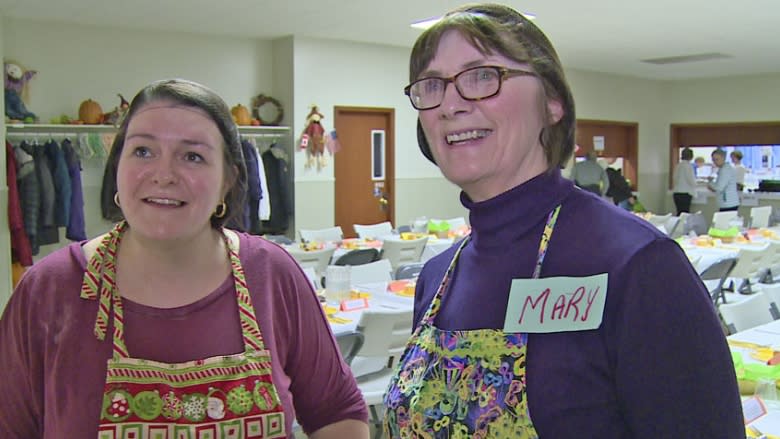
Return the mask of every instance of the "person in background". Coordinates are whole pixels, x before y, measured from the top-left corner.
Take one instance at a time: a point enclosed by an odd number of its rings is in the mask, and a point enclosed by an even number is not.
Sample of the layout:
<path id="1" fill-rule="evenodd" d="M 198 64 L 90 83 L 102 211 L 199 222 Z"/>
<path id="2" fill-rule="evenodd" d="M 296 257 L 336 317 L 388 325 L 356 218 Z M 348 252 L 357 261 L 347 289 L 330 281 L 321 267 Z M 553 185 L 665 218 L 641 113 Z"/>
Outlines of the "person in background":
<path id="1" fill-rule="evenodd" d="M 606 170 L 609 182 L 608 189 L 605 194 L 606 196 L 611 198 L 614 204 L 620 206 L 626 202 L 633 194 L 630 184 L 626 178 L 623 175 L 620 169 L 616 169 L 611 167 L 607 167 Z"/>
<path id="2" fill-rule="evenodd" d="M 747 172 L 747 168 L 742 164 L 743 154 L 740 150 L 735 150 L 730 153 L 730 158 L 736 173 L 737 189 L 741 193 L 744 189 L 745 176 Z"/>
<path id="3" fill-rule="evenodd" d="M 739 197 L 737 187 L 737 173 L 734 167 L 726 161 L 726 152 L 719 148 L 712 152 L 711 156 L 714 166 L 718 168 L 717 176 L 714 181 L 710 181 L 707 186 L 709 190 L 715 192 L 717 203 L 720 211 L 736 211 L 739 207 Z"/>
<path id="4" fill-rule="evenodd" d="M 696 192 L 696 181 L 693 167 L 691 163 L 693 156 L 693 151 L 689 148 L 684 148 L 681 153 L 681 158 L 675 168 L 673 176 L 673 198 L 678 216 L 683 212 L 690 212 L 690 207 L 692 199 Z"/>
<path id="5" fill-rule="evenodd" d="M 409 83 L 404 90 L 418 114 L 417 137 L 423 155 L 438 166 L 446 179 L 462 188 L 460 201 L 468 210 L 473 233 L 426 263 L 416 284 L 413 333 L 384 397 L 387 437 L 514 438 L 627 438 L 738 437 L 745 435 L 738 387 L 729 349 L 709 294 L 680 246 L 647 221 L 576 188 L 560 171 L 573 152 L 576 120 L 574 101 L 555 50 L 541 30 L 511 7 L 491 4 L 471 4 L 456 8 L 419 36 L 410 55 Z M 584 292 L 594 306 L 585 307 Z"/>
<path id="6" fill-rule="evenodd" d="M 698 156 L 693 160 L 693 165 L 694 175 L 698 177 L 698 169 L 703 168 L 701 167 L 705 166 L 706 162 L 705 158 L 700 156 Z"/>
<path id="7" fill-rule="evenodd" d="M 605 170 L 597 161 L 598 156 L 595 151 L 588 151 L 585 155 L 585 160 L 575 163 L 572 170 L 571 179 L 580 187 L 588 191 L 600 196 L 604 195 L 609 189 L 610 182 L 607 174 Z"/>
<path id="8" fill-rule="evenodd" d="M 294 415 L 311 438 L 368 438 L 367 408 L 348 366 L 343 361 L 316 296 L 302 270 L 285 250 L 259 237 L 230 230 L 222 226 L 243 211 L 247 178 L 237 128 L 224 101 L 210 89 L 187 80 L 175 79 L 150 83 L 136 95 L 112 145 L 103 179 L 101 206 L 105 218 L 119 221 L 110 232 L 89 241 L 74 243 L 44 258 L 25 273 L 0 318 L 0 393 L 0 436 L 4 438 L 87 438 L 102 437 L 196 437 L 196 431 L 221 431 L 225 437 L 292 437 Z"/>

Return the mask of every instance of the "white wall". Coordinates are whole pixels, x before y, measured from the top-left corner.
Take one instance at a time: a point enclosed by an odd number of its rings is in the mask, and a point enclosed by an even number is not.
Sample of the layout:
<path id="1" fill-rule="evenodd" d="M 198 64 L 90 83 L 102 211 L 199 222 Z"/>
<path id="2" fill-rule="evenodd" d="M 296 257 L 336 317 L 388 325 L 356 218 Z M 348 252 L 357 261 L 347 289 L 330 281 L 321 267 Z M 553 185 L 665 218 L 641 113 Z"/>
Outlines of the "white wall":
<path id="1" fill-rule="evenodd" d="M 672 123 L 687 123 L 776 121 L 780 120 L 780 73 L 770 74 L 670 82 L 665 83 L 664 106 L 665 117 Z"/>
<path id="2" fill-rule="evenodd" d="M 422 215 L 440 217 L 461 216 L 465 213 L 457 198 L 458 190 L 442 178 L 438 169 L 422 157 L 418 150 L 415 131 L 416 115 L 402 91 L 408 80 L 408 48 L 296 37 L 294 41 L 295 75 L 295 88 L 293 129 L 297 136 L 304 129 L 304 122 L 312 104 L 316 104 L 324 116 L 323 123 L 326 130 L 333 129 L 333 106 L 383 107 L 395 109 L 396 217 L 392 220 L 397 225 L 408 224 L 409 220 Z M 335 201 L 332 159 L 327 167 L 320 171 L 304 168 L 305 152 L 297 152 L 295 163 L 297 229 L 332 226 L 335 216 L 334 205 Z"/>
<path id="3" fill-rule="evenodd" d="M 657 210 L 663 207 L 668 163 L 668 153 L 669 135 L 668 118 L 665 119 L 664 82 L 575 70 L 567 70 L 566 74 L 576 103 L 576 113 L 578 118 L 630 122 L 638 123 L 639 150 L 638 167 L 638 186 L 642 202 L 649 210 Z"/>
<path id="4" fill-rule="evenodd" d="M 88 98 L 98 101 L 106 112 L 120 103 L 116 93 L 123 93 L 128 100 L 141 88 L 151 81 L 171 77 L 182 77 L 202 83 L 212 88 L 223 97 L 230 106 L 240 103 L 248 106 L 252 96 L 262 91 L 270 92 L 272 88 L 272 74 L 273 60 L 270 41 L 151 31 L 131 31 L 26 20 L 8 19 L 4 28 L 5 56 L 16 60 L 25 66 L 40 72 L 30 84 L 30 109 L 38 114 L 43 123 L 63 113 L 76 117 L 80 103 Z"/>

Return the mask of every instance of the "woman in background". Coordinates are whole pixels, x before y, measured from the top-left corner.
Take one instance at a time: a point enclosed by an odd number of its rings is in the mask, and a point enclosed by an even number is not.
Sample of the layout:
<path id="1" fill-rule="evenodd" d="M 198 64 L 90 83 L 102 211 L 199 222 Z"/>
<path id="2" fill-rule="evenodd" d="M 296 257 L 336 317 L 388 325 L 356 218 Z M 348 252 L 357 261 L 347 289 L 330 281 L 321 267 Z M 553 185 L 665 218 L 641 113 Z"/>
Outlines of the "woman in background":
<path id="1" fill-rule="evenodd" d="M 681 158 L 675 168 L 673 176 L 673 198 L 678 216 L 683 212 L 690 212 L 690 207 L 692 199 L 696 192 L 696 181 L 693 167 L 691 160 L 693 157 L 693 151 L 689 148 L 684 148 L 681 153 Z"/>

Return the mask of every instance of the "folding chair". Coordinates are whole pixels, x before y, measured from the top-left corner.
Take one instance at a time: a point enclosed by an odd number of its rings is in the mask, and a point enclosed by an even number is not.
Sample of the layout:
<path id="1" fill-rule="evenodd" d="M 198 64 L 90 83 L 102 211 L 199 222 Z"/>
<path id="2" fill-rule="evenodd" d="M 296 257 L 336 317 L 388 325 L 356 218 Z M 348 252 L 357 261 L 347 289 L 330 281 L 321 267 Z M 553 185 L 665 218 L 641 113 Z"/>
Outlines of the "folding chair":
<path id="1" fill-rule="evenodd" d="M 343 238 L 343 232 L 340 226 L 331 227 L 322 229 L 302 229 L 299 231 L 302 242 L 340 242 Z"/>
<path id="2" fill-rule="evenodd" d="M 731 276 L 737 279 L 741 279 L 739 287 L 735 289 L 735 282 L 731 280 L 728 288 L 722 288 L 726 291 L 737 292 L 741 294 L 753 294 L 753 280 L 759 282 L 766 279 L 771 264 L 769 260 L 771 254 L 765 251 L 749 250 L 740 250 L 737 257 L 737 263 L 733 269 Z"/>
<path id="3" fill-rule="evenodd" d="M 358 237 L 364 239 L 370 238 L 375 239 L 390 235 L 392 235 L 393 229 L 392 224 L 388 221 L 369 225 L 353 224 L 353 228 Z"/>
<path id="4" fill-rule="evenodd" d="M 714 263 L 701 272 L 700 276 L 703 281 L 717 281 L 717 285 L 713 288 L 708 291 L 716 307 L 720 298 L 722 303 L 726 303 L 726 299 L 723 287 L 737 263 L 737 258 L 735 257 L 721 259 Z"/>
<path id="5" fill-rule="evenodd" d="M 329 264 L 332 256 L 336 249 L 335 247 L 327 247 L 321 250 L 305 251 L 294 246 L 290 247 L 286 247 L 287 251 L 292 255 L 302 268 L 312 267 L 319 278 L 323 276 L 326 268 Z"/>
<path id="6" fill-rule="evenodd" d="M 758 207 L 753 207 L 750 209 L 749 226 L 752 228 L 764 228 L 769 227 L 769 221 L 772 214 L 772 206 L 762 206 Z"/>
<path id="7" fill-rule="evenodd" d="M 752 328 L 775 320 L 771 311 L 773 303 L 762 291 L 742 300 L 726 304 L 722 304 L 717 308 L 730 334 Z"/>
<path id="8" fill-rule="evenodd" d="M 364 335 L 360 332 L 350 332 L 336 335 L 336 340 L 338 344 L 342 357 L 347 364 L 350 366 L 354 358 L 364 344 Z"/>
<path id="9" fill-rule="evenodd" d="M 389 260 L 394 270 L 402 263 L 415 262 L 419 262 L 428 239 L 428 236 L 413 240 L 389 239 L 384 240 L 381 254 L 381 258 Z"/>
<path id="10" fill-rule="evenodd" d="M 738 211 L 731 211 L 719 212 L 713 212 L 712 223 L 712 228 L 724 230 L 731 228 L 731 222 L 737 219 Z"/>
<path id="11" fill-rule="evenodd" d="M 421 271 L 424 265 L 424 262 L 418 262 L 414 263 L 407 263 L 399 265 L 396 270 L 394 278 L 398 280 L 399 279 L 413 279 L 417 277 Z"/>
<path id="12" fill-rule="evenodd" d="M 377 407 L 383 405 L 383 397 L 394 371 L 395 365 L 404 351 L 411 333 L 413 314 L 411 309 L 381 308 L 369 308 L 363 312 L 358 324 L 358 330 L 364 334 L 364 344 L 353 361 L 353 371 L 358 360 L 381 360 L 382 367 L 366 374 L 356 376 L 357 383 L 371 414 L 371 422 L 375 427 L 377 433 L 375 437 L 381 436 L 382 428 L 382 423 L 377 411 Z"/>
<path id="13" fill-rule="evenodd" d="M 335 265 L 361 265 L 374 262 L 380 259 L 379 249 L 371 248 L 366 249 L 358 249 L 352 250 L 344 254 L 332 263 Z"/>

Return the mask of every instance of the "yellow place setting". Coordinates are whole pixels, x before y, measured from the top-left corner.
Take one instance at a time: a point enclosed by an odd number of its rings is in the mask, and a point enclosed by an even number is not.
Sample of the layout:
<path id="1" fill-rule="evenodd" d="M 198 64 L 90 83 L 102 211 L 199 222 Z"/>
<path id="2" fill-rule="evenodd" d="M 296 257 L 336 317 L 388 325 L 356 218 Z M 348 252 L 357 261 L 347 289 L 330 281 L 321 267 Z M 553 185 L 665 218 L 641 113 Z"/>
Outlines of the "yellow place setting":
<path id="1" fill-rule="evenodd" d="M 350 291 L 349 299 L 361 299 L 363 298 L 367 299 L 371 299 L 372 296 L 371 293 L 357 290 L 354 289 Z"/>
<path id="2" fill-rule="evenodd" d="M 335 316 L 340 311 L 337 307 L 327 304 L 323 304 L 323 310 L 325 311 L 326 317 L 329 322 L 333 324 L 344 324 L 352 322 L 352 320 L 347 318 Z"/>
<path id="3" fill-rule="evenodd" d="M 322 250 L 324 247 L 324 243 L 315 241 L 310 241 L 306 242 L 301 242 L 299 245 L 302 250 L 307 251 L 311 251 Z"/>
<path id="4" fill-rule="evenodd" d="M 342 248 L 350 250 L 370 248 L 381 248 L 382 242 L 378 240 L 370 239 L 350 238 L 342 240 L 341 245 Z"/>
<path id="5" fill-rule="evenodd" d="M 387 287 L 390 292 L 403 297 L 414 297 L 416 284 L 413 280 L 403 279 L 405 280 L 398 280 L 389 282 Z"/>

